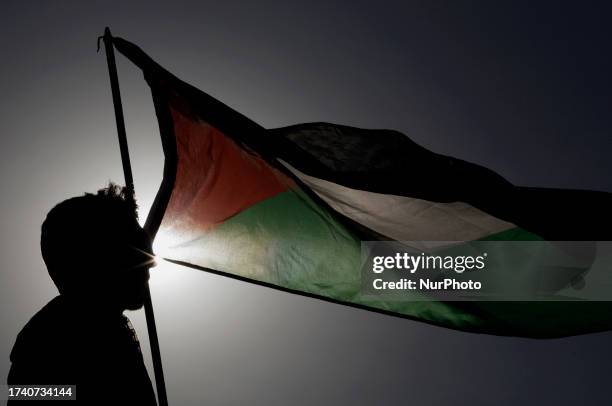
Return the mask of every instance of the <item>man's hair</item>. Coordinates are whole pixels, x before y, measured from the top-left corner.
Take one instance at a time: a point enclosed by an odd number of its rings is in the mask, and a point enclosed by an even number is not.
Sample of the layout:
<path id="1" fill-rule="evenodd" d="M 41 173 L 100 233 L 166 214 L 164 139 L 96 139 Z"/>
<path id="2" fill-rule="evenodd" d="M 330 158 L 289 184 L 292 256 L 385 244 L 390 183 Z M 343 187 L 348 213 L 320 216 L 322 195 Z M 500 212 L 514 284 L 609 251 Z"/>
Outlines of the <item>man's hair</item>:
<path id="1" fill-rule="evenodd" d="M 41 230 L 41 252 L 50 275 L 61 294 L 65 292 L 75 278 L 75 272 L 86 272 L 83 268 L 96 265 L 96 257 L 111 254 L 103 250 L 122 237 L 124 224 L 130 224 L 137 220 L 137 206 L 133 196 L 126 187 L 122 187 L 110 182 L 107 187 L 99 190 L 95 194 L 87 193 L 81 196 L 68 199 L 58 204 L 48 213 Z"/>

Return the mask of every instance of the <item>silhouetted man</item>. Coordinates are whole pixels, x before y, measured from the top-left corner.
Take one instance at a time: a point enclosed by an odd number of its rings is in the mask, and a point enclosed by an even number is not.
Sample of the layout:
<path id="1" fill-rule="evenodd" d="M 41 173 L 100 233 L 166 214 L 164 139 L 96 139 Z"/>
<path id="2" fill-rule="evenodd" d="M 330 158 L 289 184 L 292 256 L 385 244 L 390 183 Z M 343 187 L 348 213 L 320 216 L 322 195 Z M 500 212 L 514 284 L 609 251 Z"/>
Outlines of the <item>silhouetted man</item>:
<path id="1" fill-rule="evenodd" d="M 112 184 L 96 193 L 69 199 L 55 206 L 48 214 L 42 226 L 41 247 L 43 257 L 50 275 L 60 293 L 36 314 L 19 333 L 11 354 L 12 364 L 8 378 L 8 384 L 75 384 L 78 404 L 94 403 L 152 405 L 156 404 L 153 388 L 145 367 L 136 334 L 123 311 L 139 309 L 143 306 L 150 267 L 154 265 L 150 238 L 137 222 L 136 204 L 125 190 Z"/>

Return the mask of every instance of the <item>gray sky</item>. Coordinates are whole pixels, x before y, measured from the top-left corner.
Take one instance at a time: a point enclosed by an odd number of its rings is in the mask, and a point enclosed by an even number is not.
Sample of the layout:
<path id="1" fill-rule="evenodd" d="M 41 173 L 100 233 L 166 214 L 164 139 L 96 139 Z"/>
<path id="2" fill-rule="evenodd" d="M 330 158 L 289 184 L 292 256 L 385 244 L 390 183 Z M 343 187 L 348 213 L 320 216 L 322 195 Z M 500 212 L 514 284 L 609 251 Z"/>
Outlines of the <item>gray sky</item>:
<path id="1" fill-rule="evenodd" d="M 31 315 L 56 294 L 39 254 L 39 228 L 47 211 L 60 200 L 123 179 L 104 55 L 96 54 L 95 43 L 105 26 L 140 46 L 169 70 L 265 126 L 272 127 L 311 121 L 326 121 L 362 127 L 398 129 L 429 149 L 486 165 L 517 184 L 612 191 L 611 76 L 609 9 L 602 6 L 507 2 L 247 2 L 132 2 L 4 1 L 0 15 L 0 84 L 4 94 L 0 101 L 2 206 L 0 212 L 3 236 L 0 248 L 0 380 L 5 381 L 9 366 L 8 355 L 16 335 Z M 400 404 L 431 405 L 602 404 L 609 399 L 609 379 L 612 374 L 612 333 L 544 341 L 492 337 L 461 333 L 318 301 L 166 265 L 152 274 L 152 287 L 170 403 L 174 405 L 271 405 Z M 149 91 L 138 70 L 118 56 L 120 78 L 141 217 L 145 216 L 161 177 L 161 147 Z M 146 353 L 149 347 L 142 312 L 130 313 Z"/>

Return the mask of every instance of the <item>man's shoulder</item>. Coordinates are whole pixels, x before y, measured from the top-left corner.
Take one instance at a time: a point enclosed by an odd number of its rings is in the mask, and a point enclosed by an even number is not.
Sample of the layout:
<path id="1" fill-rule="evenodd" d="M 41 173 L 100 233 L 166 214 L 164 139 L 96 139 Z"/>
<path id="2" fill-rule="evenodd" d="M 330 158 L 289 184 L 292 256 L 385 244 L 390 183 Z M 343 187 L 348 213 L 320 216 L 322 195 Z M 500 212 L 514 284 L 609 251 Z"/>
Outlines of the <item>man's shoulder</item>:
<path id="1" fill-rule="evenodd" d="M 78 384 L 82 398 L 100 398 L 99 382 L 111 382 L 118 387 L 124 388 L 124 393 L 116 396 L 132 399 L 146 399 L 151 404 L 155 404 L 152 386 L 142 359 L 136 336 L 126 316 L 108 317 L 92 316 L 73 302 L 65 301 L 61 296 L 52 300 L 31 318 L 19 334 L 11 354 L 11 369 L 7 380 L 9 384 L 43 383 L 52 384 Z"/>
<path id="2" fill-rule="evenodd" d="M 11 355 L 11 361 L 14 363 L 16 359 L 24 357 L 48 355 L 51 351 L 71 344 L 70 342 L 75 336 L 77 330 L 73 312 L 61 296 L 57 296 L 48 303 L 29 320 L 19 333 L 15 342 Z"/>
<path id="3" fill-rule="evenodd" d="M 67 371 L 73 369 L 78 362 L 78 358 L 71 355 L 69 348 L 73 347 L 78 337 L 71 323 L 66 319 L 71 317 L 70 312 L 66 307 L 61 297 L 56 297 L 47 304 L 30 319 L 18 334 L 10 355 L 11 367 L 7 381 L 11 384 L 19 384 L 43 382 L 48 383 L 60 383 L 68 376 Z"/>

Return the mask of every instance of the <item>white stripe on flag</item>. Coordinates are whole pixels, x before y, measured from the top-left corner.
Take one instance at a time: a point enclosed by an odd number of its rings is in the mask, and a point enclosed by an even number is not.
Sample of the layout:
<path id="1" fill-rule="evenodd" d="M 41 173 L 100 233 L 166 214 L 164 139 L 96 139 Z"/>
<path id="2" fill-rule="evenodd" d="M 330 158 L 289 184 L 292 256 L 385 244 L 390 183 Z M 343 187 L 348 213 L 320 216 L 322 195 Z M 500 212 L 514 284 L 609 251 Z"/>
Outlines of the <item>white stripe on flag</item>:
<path id="1" fill-rule="evenodd" d="M 471 241 L 515 227 L 512 223 L 501 220 L 463 202 L 439 203 L 415 198 L 377 193 L 349 188 L 341 185 L 304 174 L 284 161 L 278 160 L 335 210 L 349 218 L 387 237 L 401 241 L 448 241 Z M 416 248 L 432 247 L 431 243 Z"/>

